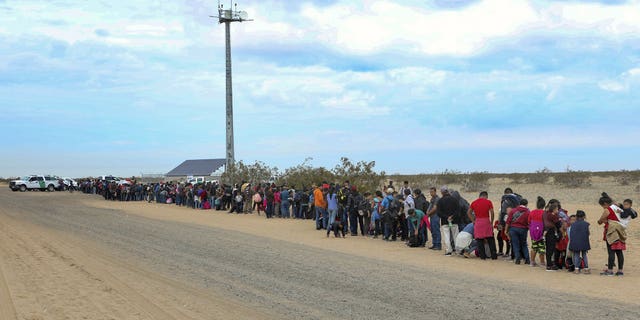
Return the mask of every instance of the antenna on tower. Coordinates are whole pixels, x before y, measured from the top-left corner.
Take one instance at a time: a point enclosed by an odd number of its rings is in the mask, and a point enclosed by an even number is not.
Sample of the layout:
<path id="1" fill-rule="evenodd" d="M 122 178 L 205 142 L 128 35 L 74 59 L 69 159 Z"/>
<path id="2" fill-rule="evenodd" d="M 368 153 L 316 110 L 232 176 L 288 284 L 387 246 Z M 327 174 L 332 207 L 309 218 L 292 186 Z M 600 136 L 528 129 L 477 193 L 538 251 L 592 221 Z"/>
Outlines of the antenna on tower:
<path id="1" fill-rule="evenodd" d="M 233 6 L 233 0 L 230 1 L 229 9 L 223 9 L 223 5 L 218 1 L 218 16 L 214 16 L 218 19 L 220 24 L 224 23 L 225 25 L 226 68 L 226 164 L 225 171 L 235 164 L 234 149 L 233 116 L 232 76 L 231 59 L 231 53 L 230 26 L 231 22 L 253 21 L 252 19 L 248 19 L 248 14 L 244 11 L 237 11 L 237 3 Z"/>

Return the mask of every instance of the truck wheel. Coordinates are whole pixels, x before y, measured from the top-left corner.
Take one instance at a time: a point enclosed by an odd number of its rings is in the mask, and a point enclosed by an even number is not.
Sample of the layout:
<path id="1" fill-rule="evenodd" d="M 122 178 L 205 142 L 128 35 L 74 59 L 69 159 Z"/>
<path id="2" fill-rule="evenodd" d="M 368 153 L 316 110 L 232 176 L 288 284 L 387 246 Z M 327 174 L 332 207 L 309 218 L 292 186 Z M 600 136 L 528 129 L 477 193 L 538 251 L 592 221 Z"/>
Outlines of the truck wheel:
<path id="1" fill-rule="evenodd" d="M 23 192 L 27 191 L 27 189 L 26 185 L 21 185 L 19 188 L 20 191 Z"/>
<path id="2" fill-rule="evenodd" d="M 55 188 L 52 184 L 47 187 L 47 191 L 52 192 L 56 189 Z"/>

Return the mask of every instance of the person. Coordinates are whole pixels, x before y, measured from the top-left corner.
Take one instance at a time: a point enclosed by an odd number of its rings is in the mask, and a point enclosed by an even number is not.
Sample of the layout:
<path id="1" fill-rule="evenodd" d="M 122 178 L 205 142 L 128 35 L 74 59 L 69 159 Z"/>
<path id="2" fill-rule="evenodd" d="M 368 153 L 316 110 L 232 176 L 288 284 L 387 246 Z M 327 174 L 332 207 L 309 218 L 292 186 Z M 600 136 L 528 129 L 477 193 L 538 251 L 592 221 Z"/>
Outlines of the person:
<path id="1" fill-rule="evenodd" d="M 428 249 L 435 250 L 441 250 L 441 242 L 440 221 L 440 217 L 436 213 L 436 205 L 440 198 L 437 194 L 437 191 L 435 187 L 430 187 L 429 193 L 430 195 L 430 199 L 427 214 L 430 220 L 430 231 L 432 235 L 432 246 Z"/>
<path id="2" fill-rule="evenodd" d="M 281 206 L 281 210 L 280 210 L 282 218 L 286 219 L 290 218 L 290 207 L 292 195 L 290 192 L 291 192 L 287 186 L 283 186 L 281 193 L 280 191 Z"/>
<path id="3" fill-rule="evenodd" d="M 547 209 L 543 215 L 543 219 L 545 231 L 544 237 L 545 241 L 546 261 L 546 271 L 557 271 L 558 268 L 555 264 L 555 259 L 557 259 L 556 244 L 559 238 L 559 227 L 561 223 L 558 216 L 558 205 L 555 203 L 548 205 Z"/>
<path id="4" fill-rule="evenodd" d="M 382 201 L 383 214 L 384 226 L 384 241 L 396 241 L 397 237 L 397 218 L 400 211 L 400 206 L 398 202 L 394 196 L 394 188 L 387 188 L 387 194 Z"/>
<path id="5" fill-rule="evenodd" d="M 545 200 L 542 197 L 538 196 L 536 204 L 536 209 L 531 211 L 529 215 L 529 230 L 532 244 L 530 254 L 532 267 L 539 266 L 536 262 L 536 256 L 539 256 L 540 266 L 546 266 L 545 257 L 544 225 L 543 217 L 544 213 L 544 208 L 546 204 Z"/>
<path id="6" fill-rule="evenodd" d="M 446 249 L 445 256 L 450 256 L 453 254 L 455 245 L 455 240 L 460 230 L 459 229 L 458 222 L 456 218 L 460 209 L 458 200 L 451 196 L 450 192 L 447 186 L 441 186 L 441 192 L 442 198 L 439 199 L 435 207 L 440 218 L 441 230 L 443 237 L 444 245 Z"/>
<path id="7" fill-rule="evenodd" d="M 404 195 L 406 195 L 406 190 L 408 190 L 410 195 L 412 192 L 412 190 L 410 186 L 408 181 L 404 181 L 402 186 L 399 191 L 399 194 Z"/>
<path id="8" fill-rule="evenodd" d="M 401 224 L 401 235 L 402 241 L 408 241 L 411 233 L 408 218 L 409 214 L 409 210 L 415 209 L 415 202 L 413 197 L 411 193 L 411 189 L 408 186 L 408 182 L 405 181 L 407 187 L 403 188 L 403 213 L 400 218 Z"/>
<path id="9" fill-rule="evenodd" d="M 414 196 L 415 209 L 420 210 L 424 213 L 424 217 L 419 221 L 419 229 L 422 228 L 419 232 L 421 236 L 421 247 L 425 247 L 428 240 L 428 231 L 430 227 L 429 218 L 427 214 L 429 207 L 429 203 L 424 195 L 420 189 L 417 188 L 413 190 Z"/>
<path id="10" fill-rule="evenodd" d="M 259 191 L 256 191 L 253 196 L 253 205 L 252 210 L 256 208 L 257 208 L 258 215 L 260 215 L 260 213 L 262 205 L 261 205 L 263 200 L 262 197 L 262 196 Z"/>
<path id="11" fill-rule="evenodd" d="M 342 232 L 342 236 L 343 240 L 345 238 L 345 234 L 341 219 L 342 219 L 342 216 L 335 213 L 335 218 L 331 224 L 327 231 L 327 236 L 328 238 L 332 229 L 334 233 L 334 237 L 339 238 L 339 233 Z"/>
<path id="12" fill-rule="evenodd" d="M 587 253 L 591 248 L 589 239 L 590 233 L 589 228 L 590 224 L 585 221 L 586 213 L 579 209 L 576 214 L 576 222 L 571 225 L 569 233 L 569 237 L 570 241 L 569 246 L 569 250 L 571 250 L 573 259 L 573 264 L 575 269 L 574 274 L 580 274 L 580 270 L 585 274 L 590 274 L 588 263 Z"/>
<path id="13" fill-rule="evenodd" d="M 507 233 L 510 240 L 515 257 L 515 264 L 520 265 L 523 258 L 525 264 L 530 265 L 531 262 L 527 246 L 527 238 L 529 209 L 527 207 L 528 203 L 527 199 L 522 199 L 518 207 L 511 209 L 508 215 L 505 226 L 505 232 Z"/>
<path id="14" fill-rule="evenodd" d="M 358 225 L 360 228 L 361 236 L 365 236 L 365 222 L 364 224 L 365 215 L 368 214 L 365 209 L 365 205 L 363 203 L 365 200 L 362 194 L 359 193 L 357 187 L 354 185 L 352 185 L 349 194 L 348 192 L 348 197 L 346 209 L 349 213 L 350 223 L 350 231 L 352 236 L 358 236 Z"/>
<path id="15" fill-rule="evenodd" d="M 623 202 L 622 207 L 622 211 L 620 214 L 620 222 L 623 226 L 627 227 L 632 219 L 636 219 L 638 217 L 638 213 L 632 208 L 632 200 L 630 199 L 625 199 Z"/>
<path id="16" fill-rule="evenodd" d="M 338 214 L 338 196 L 335 190 L 335 188 L 331 188 L 327 193 L 326 198 L 328 215 L 329 217 L 328 226 L 332 226 L 329 228 L 327 228 L 327 236 L 328 238 L 331 230 L 334 226 L 334 222 Z M 339 221 L 341 221 L 343 217 L 341 215 Z M 344 229 L 343 232 L 344 235 Z"/>
<path id="17" fill-rule="evenodd" d="M 456 250 L 466 258 L 470 258 L 472 253 L 478 249 L 478 241 L 474 239 L 475 230 L 474 227 L 474 223 L 470 223 L 464 226 L 463 231 L 460 231 L 456 238 Z"/>
<path id="18" fill-rule="evenodd" d="M 350 215 L 349 200 L 351 188 L 349 180 L 345 180 L 341 189 L 337 183 L 335 186 L 336 192 L 338 196 L 338 214 L 342 216 L 342 223 L 345 233 L 348 231 L 351 224 L 356 224 L 351 221 L 353 218 L 354 222 L 358 219 L 354 216 Z"/>
<path id="19" fill-rule="evenodd" d="M 606 242 L 607 247 L 608 259 L 607 270 L 605 270 L 599 274 L 606 276 L 624 276 L 623 266 L 624 268 L 624 252 L 626 249 L 626 241 L 627 235 L 624 227 L 620 224 L 618 215 L 623 211 L 618 207 L 613 205 L 613 201 L 606 193 L 602 193 L 599 203 L 604 210 L 597 223 L 604 226 L 603 240 Z M 617 270 L 614 275 L 613 270 L 614 261 L 617 256 Z"/>
<path id="20" fill-rule="evenodd" d="M 506 221 L 508 214 L 510 210 L 519 206 L 519 203 L 522 197 L 514 192 L 510 187 L 506 187 L 504 191 L 503 195 L 501 199 L 501 207 L 499 219 L 500 223 L 499 231 L 505 228 Z M 511 252 L 510 256 L 512 260 L 515 259 L 515 254 L 513 250 L 513 247 L 510 242 L 508 233 L 504 231 L 504 240 L 506 243 L 507 249 L 505 255 L 508 256 L 509 247 L 511 247 Z"/>
<path id="21" fill-rule="evenodd" d="M 425 246 L 426 229 L 422 225 L 422 221 L 425 215 L 425 213 L 421 210 L 412 208 L 408 210 L 407 224 L 408 226 L 409 238 L 415 237 L 415 246 L 421 247 Z M 408 241 L 407 245 L 411 245 Z"/>
<path id="22" fill-rule="evenodd" d="M 478 242 L 479 245 L 478 250 L 479 255 L 482 260 L 486 260 L 488 256 L 493 260 L 497 260 L 497 255 L 493 232 L 494 211 L 493 204 L 488 198 L 488 192 L 481 191 L 478 199 L 472 202 L 467 212 L 468 218 L 474 225 L 474 237 Z M 489 255 L 487 255 L 486 246 L 489 246 Z"/>
<path id="23" fill-rule="evenodd" d="M 375 192 L 375 196 L 372 201 L 371 227 L 370 228 L 374 230 L 374 239 L 378 238 L 378 236 L 382 234 L 382 217 L 383 209 L 381 204 L 383 200 L 382 192 L 378 190 Z"/>
<path id="24" fill-rule="evenodd" d="M 323 228 L 327 229 L 328 218 L 326 217 L 327 213 L 326 212 L 326 208 L 327 204 L 323 193 L 323 190 L 319 187 L 323 184 L 319 184 L 321 185 L 316 186 L 313 192 L 314 203 L 315 211 L 316 229 L 319 230 Z"/>

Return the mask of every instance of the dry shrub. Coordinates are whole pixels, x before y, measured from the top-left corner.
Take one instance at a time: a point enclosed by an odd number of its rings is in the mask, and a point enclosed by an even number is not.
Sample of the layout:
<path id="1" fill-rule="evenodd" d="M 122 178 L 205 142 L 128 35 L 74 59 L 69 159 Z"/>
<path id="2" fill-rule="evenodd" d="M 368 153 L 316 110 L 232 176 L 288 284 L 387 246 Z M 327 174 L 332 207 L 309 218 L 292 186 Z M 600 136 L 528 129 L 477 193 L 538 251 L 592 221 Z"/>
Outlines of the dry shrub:
<path id="1" fill-rule="evenodd" d="M 442 185 L 458 184 L 461 183 L 465 180 L 465 176 L 459 171 L 452 170 L 446 169 L 444 172 L 436 174 L 436 182 L 441 184 Z"/>
<path id="2" fill-rule="evenodd" d="M 551 170 L 545 167 L 545 168 L 535 171 L 537 172 L 531 173 L 526 175 L 525 181 L 526 183 L 535 184 L 535 183 L 542 184 L 547 183 L 547 182 L 551 176 L 552 172 Z"/>
<path id="3" fill-rule="evenodd" d="M 621 171 L 614 174 L 615 181 L 620 185 L 624 186 L 628 186 L 634 183 L 637 183 L 640 178 L 640 171 L 636 170 L 636 171 L 621 170 Z"/>
<path id="4" fill-rule="evenodd" d="M 512 174 L 507 174 L 507 179 L 508 177 L 511 181 L 511 184 L 523 184 L 525 183 L 527 178 L 527 174 L 521 173 L 510 173 Z"/>
<path id="5" fill-rule="evenodd" d="M 640 185 L 637 185 L 635 188 L 635 192 L 640 192 Z"/>
<path id="6" fill-rule="evenodd" d="M 462 187 L 463 191 L 468 192 L 475 192 L 487 190 L 489 184 L 490 174 L 487 172 L 472 172 L 466 174 L 464 179 L 462 182 Z"/>
<path id="7" fill-rule="evenodd" d="M 591 178 L 592 172 L 578 171 L 567 169 L 567 171 L 562 173 L 556 173 L 554 176 L 554 180 L 556 184 L 569 188 L 574 188 L 587 187 L 591 186 Z"/>

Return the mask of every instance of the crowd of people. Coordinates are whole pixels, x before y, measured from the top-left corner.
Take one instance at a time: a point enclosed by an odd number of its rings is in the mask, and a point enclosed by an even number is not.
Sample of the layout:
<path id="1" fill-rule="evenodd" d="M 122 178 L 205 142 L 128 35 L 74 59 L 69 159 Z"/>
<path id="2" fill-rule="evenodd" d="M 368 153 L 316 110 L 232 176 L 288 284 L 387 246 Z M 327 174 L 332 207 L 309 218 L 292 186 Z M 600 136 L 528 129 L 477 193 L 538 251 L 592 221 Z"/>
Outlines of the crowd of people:
<path id="1" fill-rule="evenodd" d="M 483 260 L 501 258 L 533 267 L 541 266 L 548 271 L 567 270 L 571 272 L 589 274 L 590 228 L 585 211 L 579 210 L 572 214 L 563 209 L 559 200 L 537 197 L 533 209 L 529 205 L 529 201 L 509 188 L 504 190 L 499 206 L 495 208 L 486 191 L 480 192 L 478 198 L 470 203 L 456 191 L 444 186 L 440 188 L 430 187 L 427 195 L 419 189 L 412 189 L 407 181 L 398 189 L 392 183 L 374 192 L 361 192 L 347 180 L 342 184 L 322 182 L 298 190 L 293 186 L 278 186 L 266 183 L 253 186 L 245 182 L 233 185 L 220 184 L 216 181 L 198 184 L 165 182 L 143 184 L 134 180 L 122 183 L 93 180 L 84 180 L 79 187 L 83 192 L 101 195 L 107 200 L 155 202 L 193 208 L 222 210 L 237 214 L 264 213 L 265 218 L 302 219 L 315 219 L 315 228 L 326 232 L 326 236 L 345 237 L 347 233 L 353 236 L 365 236 L 390 241 L 404 241 L 409 247 L 426 247 L 431 234 L 430 250 L 443 251 L 446 256 L 459 255 L 466 258 L 477 257 Z M 604 209 L 597 222 L 604 227 L 603 236 L 608 252 L 607 268 L 599 274 L 606 276 L 624 276 L 624 255 L 627 239 L 627 228 L 631 220 L 637 218 L 637 213 L 632 207 L 632 199 L 625 199 L 620 205 L 604 192 L 597 203 Z"/>

